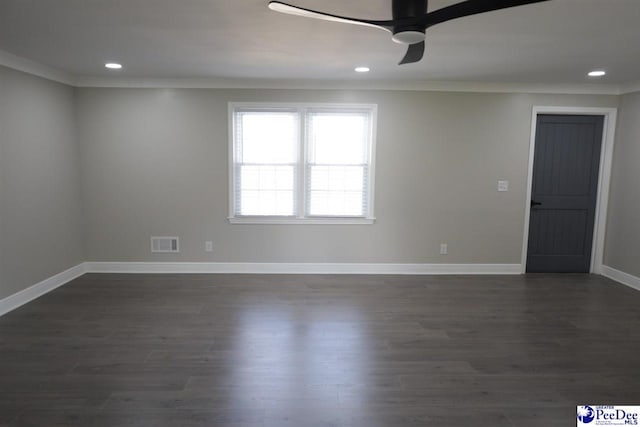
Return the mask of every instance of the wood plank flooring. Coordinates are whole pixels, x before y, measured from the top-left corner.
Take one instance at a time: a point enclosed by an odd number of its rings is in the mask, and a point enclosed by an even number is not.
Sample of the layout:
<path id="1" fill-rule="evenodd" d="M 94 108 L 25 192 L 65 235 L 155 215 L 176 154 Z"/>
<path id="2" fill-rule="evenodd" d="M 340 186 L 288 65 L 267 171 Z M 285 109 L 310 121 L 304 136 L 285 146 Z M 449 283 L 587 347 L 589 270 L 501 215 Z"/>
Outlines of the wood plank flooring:
<path id="1" fill-rule="evenodd" d="M 640 404 L 640 293 L 598 276 L 580 275 L 482 276 L 166 275 L 88 274 L 0 318 L 0 426 L 108 426 L 349 427 L 434 426 L 549 427 L 574 425 L 577 404 Z"/>

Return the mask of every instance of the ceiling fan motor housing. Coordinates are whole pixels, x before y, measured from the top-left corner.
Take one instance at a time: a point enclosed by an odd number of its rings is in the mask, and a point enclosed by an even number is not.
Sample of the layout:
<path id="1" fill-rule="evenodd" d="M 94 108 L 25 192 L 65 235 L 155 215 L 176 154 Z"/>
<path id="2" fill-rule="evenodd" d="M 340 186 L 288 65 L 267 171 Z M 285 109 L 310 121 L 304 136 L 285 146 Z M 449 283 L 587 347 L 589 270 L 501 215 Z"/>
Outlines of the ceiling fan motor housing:
<path id="1" fill-rule="evenodd" d="M 412 44 L 422 42 L 425 38 L 425 27 L 417 22 L 412 22 L 414 17 L 416 21 L 422 18 L 427 13 L 428 0 L 393 0 L 392 5 L 392 12 L 393 20 L 398 22 L 393 29 L 393 41 L 403 44 Z"/>

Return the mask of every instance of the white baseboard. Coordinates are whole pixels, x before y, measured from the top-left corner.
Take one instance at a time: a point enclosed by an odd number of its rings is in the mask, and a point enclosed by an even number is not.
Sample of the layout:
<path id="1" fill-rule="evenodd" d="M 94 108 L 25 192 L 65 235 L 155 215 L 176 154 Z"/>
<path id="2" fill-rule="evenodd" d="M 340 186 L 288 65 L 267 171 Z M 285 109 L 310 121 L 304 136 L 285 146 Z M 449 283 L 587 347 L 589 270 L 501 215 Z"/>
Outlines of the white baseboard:
<path id="1" fill-rule="evenodd" d="M 177 262 L 86 262 L 87 272 L 96 273 L 208 273 L 263 274 L 405 274 L 409 275 L 482 274 L 493 274 L 497 275 L 512 274 L 521 274 L 521 264 L 396 264 L 374 263 L 199 263 Z"/>
<path id="2" fill-rule="evenodd" d="M 218 263 L 158 262 L 85 262 L 53 276 L 15 294 L 0 300 L 0 316 L 5 314 L 61 286 L 86 273 L 216 273 L 239 274 L 388 274 L 413 275 L 520 275 L 522 266 L 518 264 L 401 264 L 379 263 Z M 640 278 L 607 266 L 602 266 L 602 275 L 606 277 L 640 291 Z"/>
<path id="3" fill-rule="evenodd" d="M 0 300 L 0 316 L 1 316 L 39 297 L 57 288 L 86 273 L 86 264 L 82 263 L 67 270 L 46 279 L 32 286 Z"/>
<path id="4" fill-rule="evenodd" d="M 637 290 L 640 290 L 640 278 L 607 266 L 603 265 L 602 268 L 602 275 L 608 278 L 625 285 Z"/>
<path id="5" fill-rule="evenodd" d="M 0 316 L 5 314 L 61 286 L 86 273 L 216 273 L 239 274 L 387 274 L 412 275 L 500 275 L 521 274 L 521 264 L 406 264 L 372 263 L 208 263 L 170 262 L 85 262 L 53 276 L 19 292 L 0 300 Z"/>

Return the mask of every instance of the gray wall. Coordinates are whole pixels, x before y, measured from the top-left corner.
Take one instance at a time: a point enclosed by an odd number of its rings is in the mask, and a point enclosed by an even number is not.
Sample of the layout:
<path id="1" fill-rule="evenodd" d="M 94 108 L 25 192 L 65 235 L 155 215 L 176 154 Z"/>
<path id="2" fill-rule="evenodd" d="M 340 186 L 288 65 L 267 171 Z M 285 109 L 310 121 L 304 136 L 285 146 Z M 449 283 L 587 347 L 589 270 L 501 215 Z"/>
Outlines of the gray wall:
<path id="1" fill-rule="evenodd" d="M 75 89 L 0 66 L 0 299 L 84 261 L 350 262 L 431 263 L 520 263 L 531 111 L 532 105 L 555 105 L 616 107 L 622 98 L 615 155 L 605 264 L 638 276 L 640 228 L 636 219 L 640 204 L 635 185 L 639 178 L 634 159 L 640 158 L 640 95 L 615 96 L 580 96 L 379 91 L 226 90 L 177 89 Z M 228 212 L 228 138 L 227 105 L 231 101 L 290 101 L 375 103 L 379 105 L 376 177 L 376 224 L 356 226 L 268 225 L 230 225 L 226 219 Z M 180 235 L 182 250 L 181 254 L 150 254 L 150 235 Z M 497 193 L 496 180 L 510 179 L 510 193 Z M 449 256 L 438 255 L 439 243 L 449 243 Z M 214 253 L 204 252 L 204 240 L 214 240 Z"/>
<path id="2" fill-rule="evenodd" d="M 5 68 L 0 66 L 0 299 L 10 295 L 80 263 L 84 260 L 82 241 L 81 209 L 79 167 L 79 152 L 75 137 L 75 103 L 74 88 Z"/>
<path id="3" fill-rule="evenodd" d="M 605 259 L 604 264 L 640 278 L 640 191 L 638 187 L 640 180 L 640 92 L 623 96 L 621 100 L 614 154 L 612 178 L 609 207 Z"/>
<path id="4" fill-rule="evenodd" d="M 547 105 L 618 107 L 618 96 L 569 96 L 379 91 L 77 89 L 79 139 L 82 143 L 81 164 L 86 227 L 84 231 L 87 261 L 318 262 L 463 263 L 520 263 L 525 205 L 525 197 L 532 105 Z M 231 101 L 287 101 L 375 103 L 379 105 L 374 225 L 341 226 L 281 225 L 230 225 L 226 219 L 228 212 L 228 138 L 227 103 Z M 149 246 L 150 235 L 178 235 L 181 239 L 181 254 L 150 254 Z M 497 179 L 509 179 L 509 193 L 496 192 Z M 214 240 L 214 253 L 204 252 L 204 240 Z M 449 255 L 439 255 L 439 243 L 449 243 Z"/>

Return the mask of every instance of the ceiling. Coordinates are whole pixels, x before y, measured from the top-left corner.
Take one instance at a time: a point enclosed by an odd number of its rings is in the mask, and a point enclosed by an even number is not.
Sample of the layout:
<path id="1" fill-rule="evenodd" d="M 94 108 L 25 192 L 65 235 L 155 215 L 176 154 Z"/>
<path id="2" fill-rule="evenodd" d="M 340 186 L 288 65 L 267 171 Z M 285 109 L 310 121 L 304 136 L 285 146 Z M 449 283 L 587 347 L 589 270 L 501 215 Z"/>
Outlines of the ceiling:
<path id="1" fill-rule="evenodd" d="M 268 9 L 265 0 L 0 0 L 0 50 L 65 72 L 76 77 L 108 78 L 205 79 L 257 79 L 335 81 L 371 80 L 401 83 L 417 81 L 546 84 L 582 84 L 594 81 L 585 74 L 592 69 L 606 69 L 608 74 L 597 83 L 628 85 L 640 82 L 640 0 L 556 0 L 463 18 L 438 25 L 427 30 L 427 51 L 421 63 L 397 66 L 406 48 L 393 42 L 387 32 L 371 28 L 315 20 L 279 14 Z M 294 4 L 331 13 L 373 19 L 390 19 L 391 0 L 289 0 Z M 458 2 L 454 0 L 430 0 L 429 11 Z M 103 68 L 107 61 L 121 62 L 125 68 L 116 72 Z M 352 69 L 359 65 L 369 66 L 372 72 L 358 76 Z"/>

